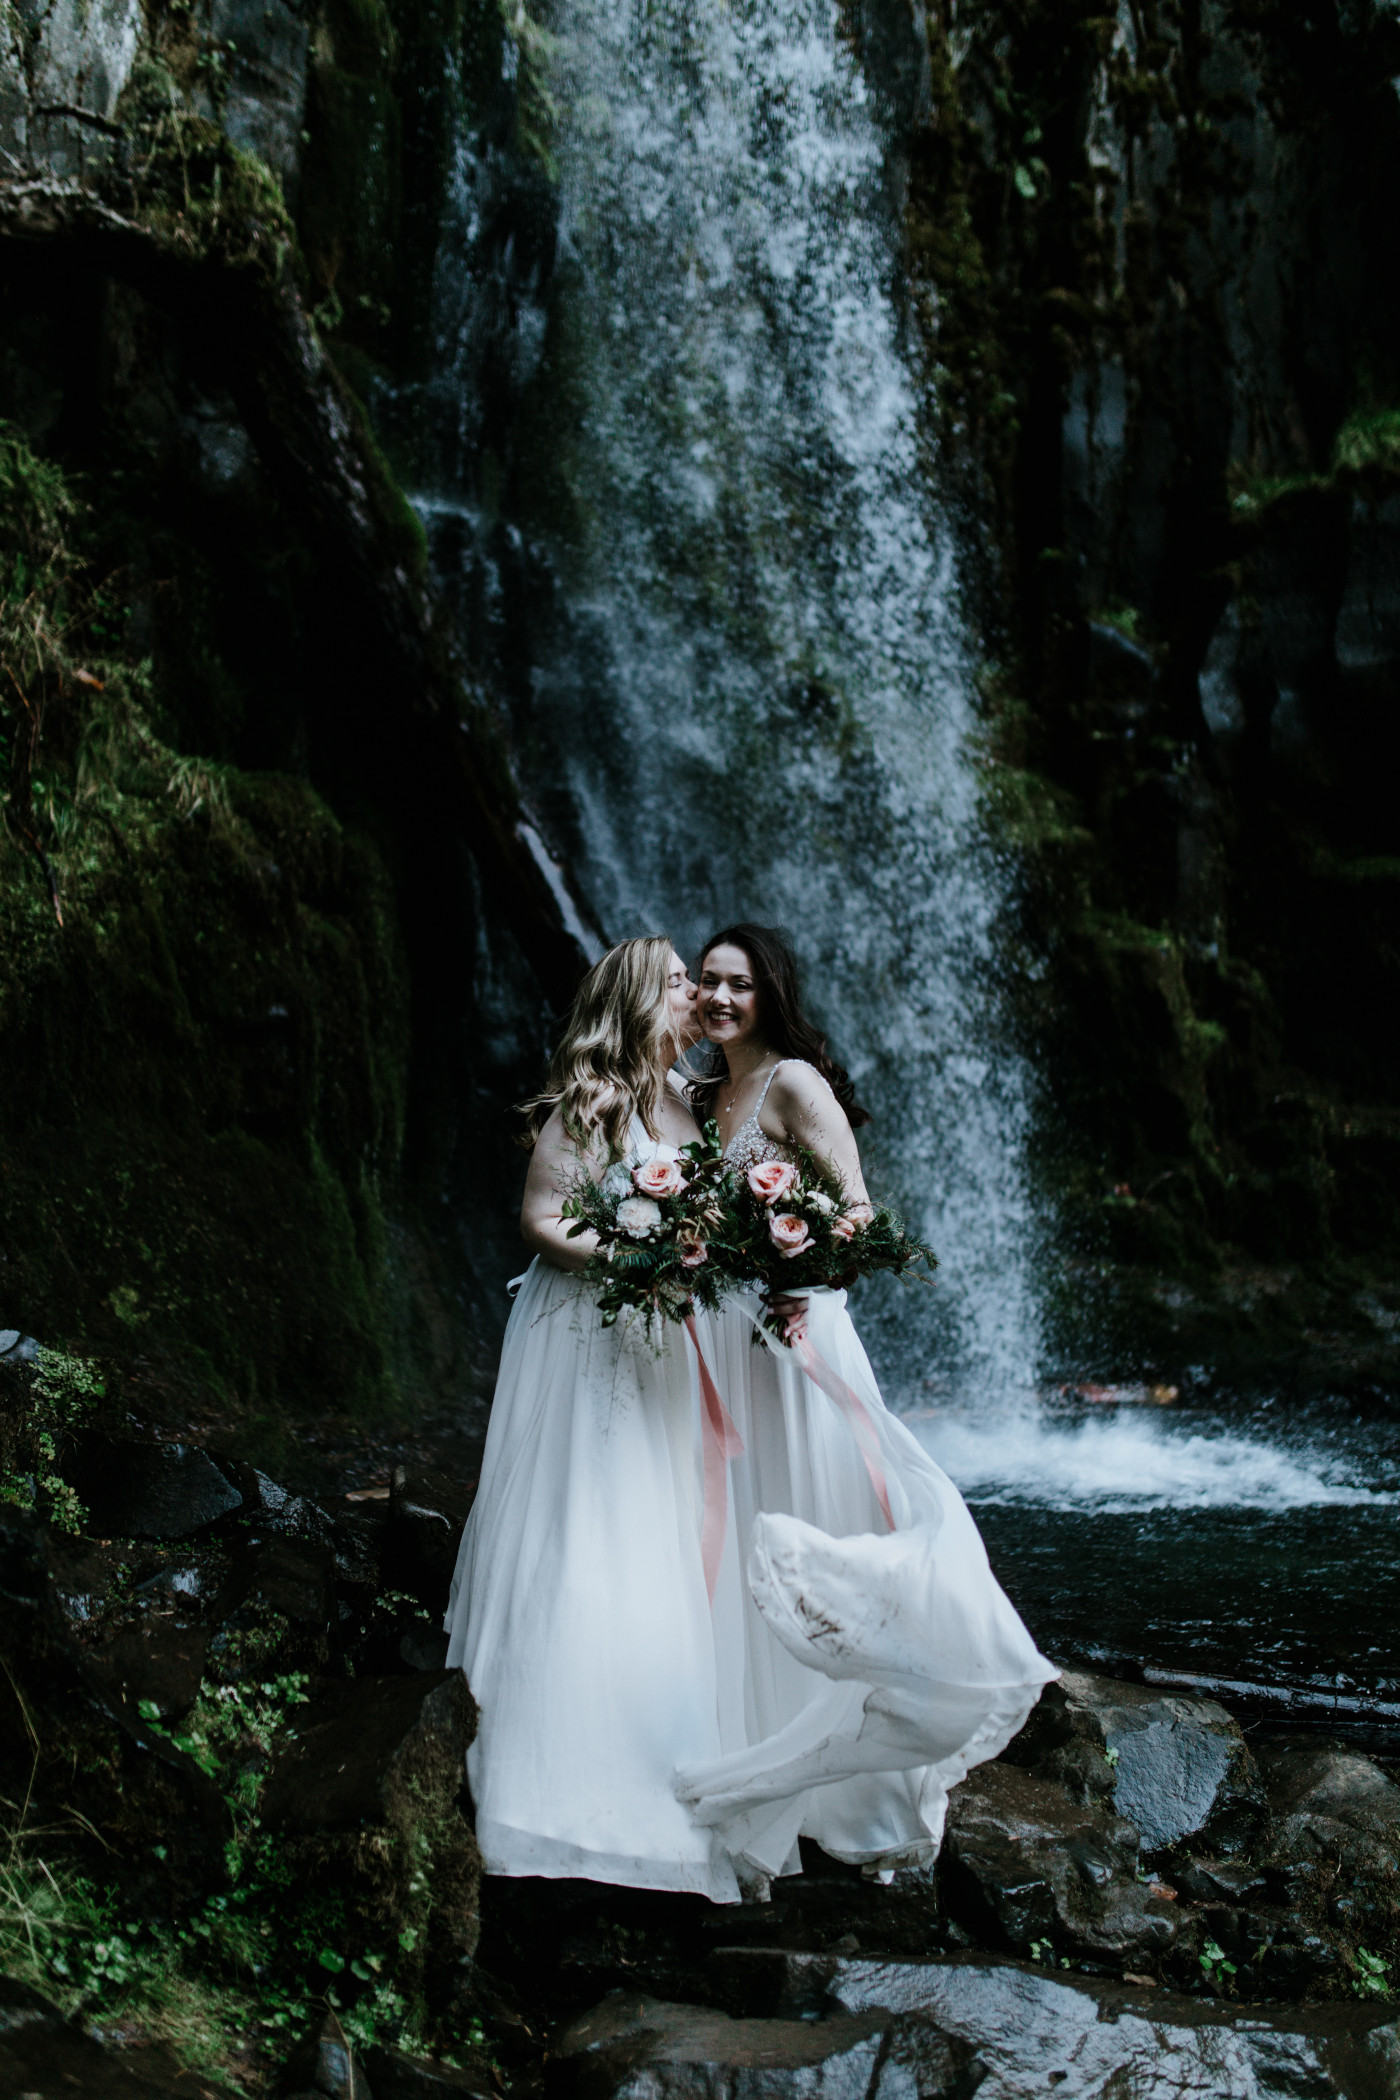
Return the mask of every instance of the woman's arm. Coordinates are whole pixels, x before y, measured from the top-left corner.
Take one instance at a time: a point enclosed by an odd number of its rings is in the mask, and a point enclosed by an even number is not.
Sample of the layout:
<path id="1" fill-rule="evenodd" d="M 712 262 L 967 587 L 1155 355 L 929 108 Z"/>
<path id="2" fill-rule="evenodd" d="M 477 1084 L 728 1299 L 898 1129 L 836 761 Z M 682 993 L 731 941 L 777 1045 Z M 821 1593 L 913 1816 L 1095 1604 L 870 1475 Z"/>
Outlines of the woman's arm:
<path id="1" fill-rule="evenodd" d="M 534 1146 L 522 1204 L 521 1229 L 528 1248 L 553 1266 L 568 1271 L 580 1271 L 597 1245 L 597 1235 L 590 1231 L 570 1239 L 567 1222 L 562 1215 L 562 1205 L 578 1179 L 581 1168 L 596 1179 L 593 1168 L 566 1133 L 560 1112 L 555 1108 Z"/>
<path id="2" fill-rule="evenodd" d="M 837 1174 L 850 1198 L 859 1202 L 868 1202 L 855 1135 L 828 1082 L 809 1065 L 790 1061 L 777 1070 L 761 1118 L 766 1128 L 770 1114 L 781 1126 L 781 1131 L 770 1130 L 770 1135 L 785 1137 L 792 1145 L 806 1148 Z"/>

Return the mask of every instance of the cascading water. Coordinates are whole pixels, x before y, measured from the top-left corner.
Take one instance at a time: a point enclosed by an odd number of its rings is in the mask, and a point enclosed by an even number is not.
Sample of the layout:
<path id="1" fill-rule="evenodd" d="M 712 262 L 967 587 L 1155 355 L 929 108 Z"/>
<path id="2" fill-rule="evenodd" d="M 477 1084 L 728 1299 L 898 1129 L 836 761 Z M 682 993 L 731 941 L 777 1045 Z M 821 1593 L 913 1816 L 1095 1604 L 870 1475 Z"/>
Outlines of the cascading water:
<path id="1" fill-rule="evenodd" d="M 873 1184 L 914 1218 L 943 1256 L 939 1290 L 868 1295 L 862 1312 L 893 1390 L 917 1398 L 925 1385 L 1003 1404 L 1030 1389 L 1038 1354 L 1033 1217 L 1023 1164 L 1029 1082 L 997 1023 L 995 928 L 1008 880 L 983 834 L 969 739 L 976 726 L 951 534 L 929 506 L 912 370 L 901 346 L 881 130 L 834 0 L 560 1 L 550 73 L 560 208 L 559 331 L 575 415 L 562 465 L 576 526 L 544 550 L 558 585 L 515 711 L 529 781 L 609 935 L 664 929 L 692 950 L 708 927 L 742 915 L 787 925 L 802 952 L 810 996 L 877 1118 L 868 1146 Z M 457 345 L 474 356 L 472 287 L 456 279 Z M 480 168 L 463 172 L 462 231 L 480 200 Z"/>

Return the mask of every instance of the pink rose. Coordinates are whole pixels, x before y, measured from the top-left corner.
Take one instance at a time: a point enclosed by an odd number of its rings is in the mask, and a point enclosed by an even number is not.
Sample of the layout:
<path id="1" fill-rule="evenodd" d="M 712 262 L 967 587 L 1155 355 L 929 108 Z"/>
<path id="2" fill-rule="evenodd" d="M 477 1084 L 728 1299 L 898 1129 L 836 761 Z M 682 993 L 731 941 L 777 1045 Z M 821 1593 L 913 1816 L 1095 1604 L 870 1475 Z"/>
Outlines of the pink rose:
<path id="1" fill-rule="evenodd" d="M 830 1228 L 833 1236 L 846 1241 L 853 1240 L 857 1227 L 855 1221 L 847 1213 L 833 1217 Z"/>
<path id="2" fill-rule="evenodd" d="M 680 1192 L 686 1184 L 678 1161 L 655 1158 L 636 1167 L 632 1172 L 632 1181 L 640 1193 L 653 1199 L 672 1196 Z"/>
<path id="3" fill-rule="evenodd" d="M 813 1243 L 811 1234 L 805 1219 L 795 1214 L 776 1212 L 770 1216 L 768 1229 L 770 1238 L 783 1258 L 791 1259 L 807 1250 Z"/>
<path id="4" fill-rule="evenodd" d="M 699 1227 L 695 1222 L 687 1220 L 679 1226 L 676 1236 L 676 1245 L 682 1264 L 689 1267 L 698 1267 L 708 1259 L 708 1249 Z"/>
<path id="5" fill-rule="evenodd" d="M 859 1229 L 872 1223 L 875 1215 L 873 1207 L 867 1202 L 859 1202 L 851 1206 L 846 1214 L 852 1224 Z"/>
<path id="6" fill-rule="evenodd" d="M 755 1164 L 748 1169 L 747 1180 L 752 1193 L 762 1202 L 772 1204 L 788 1192 L 797 1179 L 797 1168 L 789 1163 L 775 1160 Z"/>

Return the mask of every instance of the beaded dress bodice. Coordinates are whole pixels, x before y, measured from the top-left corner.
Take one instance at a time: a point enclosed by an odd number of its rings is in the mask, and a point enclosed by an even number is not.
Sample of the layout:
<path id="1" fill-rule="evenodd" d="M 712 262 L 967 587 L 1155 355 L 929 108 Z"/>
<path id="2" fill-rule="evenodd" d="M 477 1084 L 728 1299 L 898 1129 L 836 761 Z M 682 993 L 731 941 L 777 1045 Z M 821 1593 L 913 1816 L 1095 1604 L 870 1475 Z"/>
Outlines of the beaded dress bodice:
<path id="1" fill-rule="evenodd" d="M 790 1149 L 764 1131 L 759 1119 L 774 1077 L 784 1063 L 806 1064 L 806 1060 L 784 1059 L 772 1068 L 754 1110 L 734 1132 L 725 1148 L 724 1158 L 739 1173 L 745 1173 L 751 1166 L 772 1160 L 793 1162 L 795 1156 Z"/>

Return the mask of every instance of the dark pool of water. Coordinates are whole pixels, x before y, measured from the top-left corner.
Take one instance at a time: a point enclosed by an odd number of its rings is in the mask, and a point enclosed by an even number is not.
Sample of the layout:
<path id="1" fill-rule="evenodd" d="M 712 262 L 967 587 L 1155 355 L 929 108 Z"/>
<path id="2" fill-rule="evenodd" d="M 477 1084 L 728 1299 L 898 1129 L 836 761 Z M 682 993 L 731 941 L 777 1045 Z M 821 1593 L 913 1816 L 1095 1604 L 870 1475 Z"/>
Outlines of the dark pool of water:
<path id="1" fill-rule="evenodd" d="M 1333 1725 L 1400 1746 L 1400 1539 L 1396 1508 L 1314 1507 L 1277 1512 L 1231 1509 L 1113 1513 L 973 1505 L 994 1567 L 1043 1649 L 1054 1658 L 1214 1682 L 1230 1701 L 1310 1725 Z"/>
<path id="2" fill-rule="evenodd" d="M 1387 1413 L 1364 1420 L 1340 1406 L 1292 1416 L 1263 1406 L 1232 1411 L 1120 1409 L 1075 1417 L 1046 1412 L 1014 1426 L 928 1418 L 920 1433 L 968 1496 L 1001 1581 L 1047 1654 L 1169 1684 L 1176 1679 L 1215 1686 L 1228 1703 L 1264 1718 L 1339 1730 L 1391 1753 L 1400 1752 L 1400 1429 Z"/>

